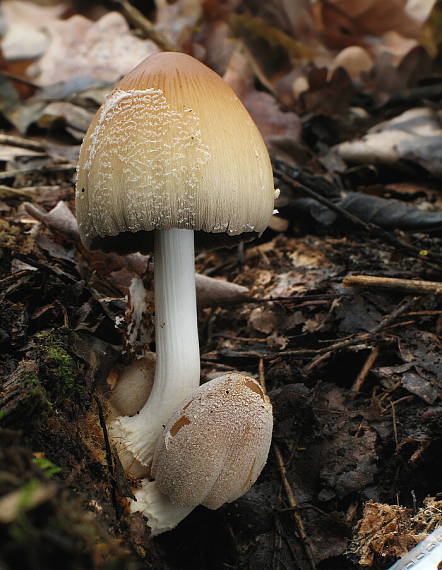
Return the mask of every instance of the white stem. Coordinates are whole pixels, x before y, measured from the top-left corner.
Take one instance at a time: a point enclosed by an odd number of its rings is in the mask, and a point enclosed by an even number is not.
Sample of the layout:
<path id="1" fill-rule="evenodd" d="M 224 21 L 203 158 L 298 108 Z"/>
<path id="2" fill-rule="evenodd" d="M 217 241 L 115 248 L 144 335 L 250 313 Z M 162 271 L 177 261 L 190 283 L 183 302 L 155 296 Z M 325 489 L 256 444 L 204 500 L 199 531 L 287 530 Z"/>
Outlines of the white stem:
<path id="1" fill-rule="evenodd" d="M 124 447 L 128 448 L 137 460 L 149 467 L 151 463 L 156 442 L 161 430 L 180 403 L 199 385 L 200 368 L 196 305 L 194 262 L 194 234 L 193 230 L 172 229 L 157 231 L 155 237 L 155 306 L 156 348 L 157 356 L 154 385 L 148 400 L 138 414 L 132 417 L 121 417 L 111 425 L 111 436 Z"/>

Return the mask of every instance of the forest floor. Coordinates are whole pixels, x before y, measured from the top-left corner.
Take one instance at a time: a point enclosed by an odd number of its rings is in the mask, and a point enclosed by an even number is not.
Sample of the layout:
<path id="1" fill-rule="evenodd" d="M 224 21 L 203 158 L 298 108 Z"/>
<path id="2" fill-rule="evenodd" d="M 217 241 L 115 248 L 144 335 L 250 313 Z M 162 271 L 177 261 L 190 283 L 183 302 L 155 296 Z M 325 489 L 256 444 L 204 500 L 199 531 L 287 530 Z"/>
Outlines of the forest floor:
<path id="1" fill-rule="evenodd" d="M 95 10 L 74 4 L 35 6 L 35 28 L 48 30 L 51 41 L 37 57 L 8 59 L 10 44 L 3 39 L 0 75 L 0 303 L 0 570 L 76 569 L 161 570 L 274 569 L 315 570 L 386 569 L 442 522 L 442 151 L 442 13 L 439 3 L 419 22 L 397 7 L 394 32 L 403 40 L 393 56 L 383 30 L 369 30 L 385 48 L 384 55 L 364 46 L 374 66 L 362 71 L 334 63 L 345 47 L 364 44 L 361 23 L 347 13 L 345 22 L 353 24 L 351 40 L 335 39 L 331 7 L 338 3 L 341 17 L 350 3 L 324 2 L 321 33 L 307 2 L 294 3 L 311 19 L 309 33 L 275 1 L 275 13 L 253 2 L 206 2 L 202 12 L 188 10 L 180 0 L 128 18 L 129 2 L 93 3 Z M 260 478 L 246 495 L 214 512 L 199 506 L 174 530 L 152 539 L 143 516 L 129 513 L 128 498 L 138 482 L 125 476 L 107 432 L 112 382 L 122 362 L 129 362 L 127 296 L 133 278 L 142 278 L 152 299 L 152 258 L 87 251 L 79 240 L 75 217 L 75 172 L 80 144 L 91 118 L 118 76 L 133 65 L 115 39 L 115 70 L 109 70 L 87 44 L 107 46 L 113 25 L 130 39 L 135 59 L 171 46 L 198 56 L 230 81 L 262 131 L 274 166 L 275 184 L 281 191 L 270 226 L 259 239 L 224 249 L 197 252 L 196 273 L 245 287 L 215 296 L 202 285 L 198 292 L 202 382 L 230 371 L 243 371 L 264 382 L 273 405 L 275 421 L 271 453 Z M 24 35 L 24 17 L 5 10 L 6 23 Z M 145 324 L 149 350 L 155 351 L 151 314 Z M 68 54 L 73 38 L 85 43 L 82 56 Z M 37 61 L 41 68 L 31 76 L 26 74 Z M 313 59 L 321 41 L 321 58 Z M 295 34 L 305 40 L 294 46 Z M 148 29 L 146 16 L 157 26 Z"/>

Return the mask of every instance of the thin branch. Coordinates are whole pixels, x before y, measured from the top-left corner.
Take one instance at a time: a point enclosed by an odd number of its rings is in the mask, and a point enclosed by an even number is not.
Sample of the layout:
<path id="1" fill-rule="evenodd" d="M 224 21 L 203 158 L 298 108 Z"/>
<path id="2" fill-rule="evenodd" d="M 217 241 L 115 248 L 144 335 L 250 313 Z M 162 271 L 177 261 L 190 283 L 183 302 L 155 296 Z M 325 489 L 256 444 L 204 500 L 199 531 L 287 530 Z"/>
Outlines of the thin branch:
<path id="1" fill-rule="evenodd" d="M 392 278 L 362 275 L 351 275 L 343 280 L 343 285 L 349 287 L 354 286 L 372 288 L 385 288 L 397 291 L 414 294 L 442 294 L 442 283 L 419 280 L 413 280 L 398 278 Z"/>
<path id="2" fill-rule="evenodd" d="M 413 297 L 407 299 L 401 303 L 379 323 L 368 332 L 353 336 L 347 339 L 320 349 L 301 349 L 281 351 L 276 353 L 264 353 L 253 351 L 219 351 L 219 355 L 224 358 L 254 358 L 267 360 L 282 357 L 295 357 L 310 356 L 327 353 L 364 342 L 369 341 L 383 329 L 388 326 L 399 316 L 406 312 L 420 297 Z M 210 362 L 216 362 L 217 358 L 203 355 L 201 359 Z"/>
<path id="3" fill-rule="evenodd" d="M 0 184 L 0 196 L 4 197 L 13 196 L 21 196 L 30 199 L 32 193 L 47 191 L 53 191 L 59 188 L 59 185 L 43 186 L 31 186 L 18 188 L 14 188 L 4 185 Z"/>
<path id="4" fill-rule="evenodd" d="M 105 445 L 106 459 L 109 475 L 110 476 L 111 492 L 112 501 L 115 513 L 118 519 L 121 514 L 121 509 L 117 500 L 118 492 L 117 494 L 115 475 L 114 462 L 108 433 L 105 419 L 101 403 L 98 397 L 95 397 L 96 406 L 97 406 L 99 420 L 103 435 Z"/>
<path id="5" fill-rule="evenodd" d="M 36 151 L 45 152 L 45 148 L 41 143 L 28 139 L 20 137 L 0 133 L 0 144 L 3 144 Z"/>
<path id="6" fill-rule="evenodd" d="M 379 345 L 376 345 L 371 352 L 367 358 L 361 370 L 355 380 L 351 388 L 351 392 L 359 392 L 364 384 L 368 374 L 376 361 L 379 355 L 380 350 Z"/>
<path id="7" fill-rule="evenodd" d="M 5 171 L 0 173 L 0 182 L 10 179 L 14 179 L 18 176 L 24 175 L 29 176 L 35 174 L 46 174 L 63 173 L 74 174 L 76 170 L 75 166 L 71 164 L 63 165 L 43 166 L 35 167 L 31 167 L 20 169 Z"/>
<path id="8" fill-rule="evenodd" d="M 113 0 L 116 4 L 120 5 L 125 16 L 130 23 L 141 31 L 146 38 L 150 39 L 154 42 L 164 51 L 177 51 L 177 49 L 168 38 L 167 38 L 159 31 L 155 27 L 153 23 L 149 20 L 135 7 L 127 0 Z"/>
<path id="9" fill-rule="evenodd" d="M 274 451 L 282 482 L 292 513 L 293 518 L 297 529 L 298 535 L 309 563 L 312 570 L 316 570 L 316 566 L 311 546 L 306 532 L 301 514 L 300 508 L 293 490 L 288 480 L 286 467 L 280 450 L 277 444 L 273 441 L 272 446 Z M 258 368 L 259 382 L 265 393 L 266 391 L 266 385 L 264 360 L 260 358 Z"/>
<path id="10" fill-rule="evenodd" d="M 282 482 L 287 498 L 289 504 L 292 510 L 292 514 L 296 527 L 298 535 L 311 569 L 316 570 L 316 566 L 310 542 L 306 532 L 299 505 L 293 490 L 288 480 L 286 467 L 280 450 L 277 444 L 273 443 L 272 445 L 275 455 Z"/>

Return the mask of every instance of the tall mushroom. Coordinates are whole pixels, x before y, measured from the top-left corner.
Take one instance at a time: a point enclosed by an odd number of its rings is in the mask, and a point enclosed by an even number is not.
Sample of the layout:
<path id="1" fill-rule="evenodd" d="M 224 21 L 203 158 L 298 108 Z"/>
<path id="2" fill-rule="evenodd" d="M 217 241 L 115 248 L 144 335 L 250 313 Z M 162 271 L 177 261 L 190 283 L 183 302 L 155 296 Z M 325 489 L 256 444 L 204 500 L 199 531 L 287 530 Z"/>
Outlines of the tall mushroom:
<path id="1" fill-rule="evenodd" d="M 81 238 L 87 247 L 120 252 L 150 252 L 154 243 L 156 352 L 157 358 L 154 385 L 148 401 L 137 416 L 120 418 L 113 428 L 114 436 L 119 437 L 138 460 L 145 465 L 150 466 L 155 443 L 163 426 L 182 400 L 199 384 L 200 371 L 194 276 L 194 233 L 197 243 L 221 242 L 231 236 L 260 234 L 266 227 L 273 211 L 274 194 L 272 170 L 264 142 L 250 116 L 229 86 L 215 73 L 195 59 L 185 54 L 164 52 L 147 58 L 119 82 L 90 125 L 81 149 L 77 183 L 76 206 Z"/>

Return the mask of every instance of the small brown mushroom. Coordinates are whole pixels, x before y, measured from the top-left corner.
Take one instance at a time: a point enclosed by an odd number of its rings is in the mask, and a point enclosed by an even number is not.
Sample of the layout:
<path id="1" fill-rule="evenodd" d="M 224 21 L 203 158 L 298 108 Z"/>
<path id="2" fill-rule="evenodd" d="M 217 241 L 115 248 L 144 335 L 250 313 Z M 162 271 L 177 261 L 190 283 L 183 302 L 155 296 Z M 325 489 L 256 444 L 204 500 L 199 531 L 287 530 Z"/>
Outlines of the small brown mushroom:
<path id="1" fill-rule="evenodd" d="M 271 403 L 258 384 L 253 378 L 237 373 L 230 373 L 215 379 L 201 386 L 188 397 L 170 419 L 156 445 L 152 467 L 152 471 L 155 481 L 143 481 L 142 487 L 135 494 L 137 501 L 131 504 L 132 512 L 140 511 L 145 515 L 154 535 L 172 529 L 194 508 L 200 504 L 215 510 L 225 503 L 234 501 L 248 491 L 259 475 L 267 459 L 271 441 L 273 420 Z"/>

